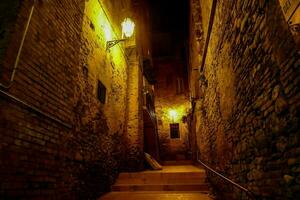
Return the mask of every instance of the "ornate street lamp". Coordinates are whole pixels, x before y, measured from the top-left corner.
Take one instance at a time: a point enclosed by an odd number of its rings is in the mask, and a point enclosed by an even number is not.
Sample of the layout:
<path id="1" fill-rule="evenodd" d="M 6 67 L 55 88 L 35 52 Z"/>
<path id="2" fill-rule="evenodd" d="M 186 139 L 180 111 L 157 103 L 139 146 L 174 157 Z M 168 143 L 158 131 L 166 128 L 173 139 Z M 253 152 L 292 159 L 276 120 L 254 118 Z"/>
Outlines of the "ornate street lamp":
<path id="1" fill-rule="evenodd" d="M 112 47 L 119 43 L 120 42 L 128 40 L 133 34 L 134 32 L 135 25 L 133 21 L 129 18 L 125 18 L 123 22 L 121 23 L 122 29 L 122 39 L 113 40 L 109 41 L 107 41 L 106 46 L 106 50 L 108 50 Z"/>

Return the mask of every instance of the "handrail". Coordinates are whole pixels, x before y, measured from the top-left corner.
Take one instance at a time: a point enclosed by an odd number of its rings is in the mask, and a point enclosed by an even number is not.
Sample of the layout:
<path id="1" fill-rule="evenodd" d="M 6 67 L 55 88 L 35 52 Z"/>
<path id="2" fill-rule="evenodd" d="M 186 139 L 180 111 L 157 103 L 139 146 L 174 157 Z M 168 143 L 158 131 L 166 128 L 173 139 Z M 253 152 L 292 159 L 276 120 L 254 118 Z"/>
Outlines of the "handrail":
<path id="1" fill-rule="evenodd" d="M 199 159 L 199 153 L 197 150 L 197 162 L 201 163 L 200 164 L 211 172 L 212 172 L 217 175 L 224 180 L 225 180 L 237 188 L 243 191 L 251 198 L 256 200 L 257 198 L 257 197 L 254 193 L 242 186 L 226 177 L 216 171 L 204 163 Z"/>
<path id="2" fill-rule="evenodd" d="M 0 89 L 0 96 L 3 96 L 8 98 L 13 101 L 18 103 L 27 108 L 41 115 L 42 115 L 47 118 L 69 129 L 72 129 L 72 125 L 66 122 L 62 121 L 62 120 L 43 111 L 38 108 L 27 103 L 12 95 Z"/>

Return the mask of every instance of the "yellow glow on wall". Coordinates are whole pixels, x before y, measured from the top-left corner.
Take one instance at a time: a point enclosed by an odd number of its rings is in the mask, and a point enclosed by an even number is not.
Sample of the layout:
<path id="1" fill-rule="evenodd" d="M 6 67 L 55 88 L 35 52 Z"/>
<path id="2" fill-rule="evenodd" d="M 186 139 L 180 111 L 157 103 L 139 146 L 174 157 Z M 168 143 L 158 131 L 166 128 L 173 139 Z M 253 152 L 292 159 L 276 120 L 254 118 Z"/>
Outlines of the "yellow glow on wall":
<path id="1" fill-rule="evenodd" d="M 120 66 L 126 65 L 125 64 L 125 62 L 123 53 L 121 49 L 122 48 L 111 48 L 110 51 L 110 53 L 112 57 L 111 57 L 115 65 Z"/>
<path id="2" fill-rule="evenodd" d="M 108 41 L 112 40 L 112 32 L 111 27 L 106 24 L 106 26 L 105 24 L 103 28 L 104 30 L 105 40 Z"/>
<path id="3" fill-rule="evenodd" d="M 110 13 L 106 6 L 107 6 L 108 1 L 100 0 L 90 0 L 85 1 L 83 21 L 82 22 L 82 30 L 81 35 L 83 39 L 83 45 L 81 50 L 85 52 L 82 55 L 83 60 L 89 67 L 89 79 L 94 88 L 93 92 L 94 97 L 97 97 L 97 85 L 99 79 L 106 86 L 107 94 L 113 93 L 114 88 L 118 87 L 118 99 L 113 96 L 107 95 L 107 105 L 103 109 L 104 115 L 108 118 L 107 122 L 111 132 L 116 132 L 120 128 L 120 123 L 124 123 L 125 115 L 123 111 L 126 106 L 126 99 L 127 91 L 126 86 L 128 77 L 127 76 L 127 71 L 128 67 L 127 62 L 123 48 L 121 46 L 117 46 L 109 51 L 106 51 L 106 42 L 121 37 L 121 26 L 120 21 L 116 21 L 114 17 L 123 19 L 122 13 Z M 114 120 L 119 117 L 121 120 Z"/>
<path id="4" fill-rule="evenodd" d="M 106 45 L 106 42 L 109 41 L 119 38 L 118 34 L 122 35 L 120 28 L 121 28 L 120 24 L 115 25 L 119 27 L 114 27 L 114 26 L 109 19 L 109 16 L 106 14 L 104 5 L 100 2 L 100 4 L 98 0 L 91 0 L 86 2 L 85 12 L 87 17 L 88 23 L 92 22 L 94 24 L 95 28 L 94 27 L 94 32 L 96 36 L 99 40 L 99 46 L 100 46 L 104 47 L 101 49 L 105 49 Z M 126 65 L 126 63 L 123 50 L 120 48 L 113 48 L 109 51 L 110 57 L 110 58 L 116 66 L 120 67 L 120 71 L 124 69 L 121 67 Z"/>
<path id="5" fill-rule="evenodd" d="M 98 13 L 97 14 L 98 16 L 96 18 L 97 22 L 96 20 L 97 27 L 101 27 L 100 28 L 99 32 L 103 34 L 105 39 L 105 41 L 109 41 L 113 39 L 113 30 L 111 25 L 104 11 L 103 12 L 103 8 L 100 8 Z"/>
<path id="6" fill-rule="evenodd" d="M 125 18 L 121 25 L 122 27 L 122 34 L 126 36 L 125 37 L 129 38 L 130 37 L 133 35 L 135 26 L 134 22 L 129 18 Z"/>
<path id="7" fill-rule="evenodd" d="M 103 4 L 100 1 L 96 0 L 92 0 L 87 3 L 89 8 L 88 7 L 87 14 L 92 21 L 95 22 L 96 31 L 98 35 L 102 35 L 104 37 L 105 41 L 105 42 L 113 40 L 117 38 L 118 38 L 117 33 L 120 29 L 120 27 L 115 27 L 115 29 L 113 28 L 114 24 L 111 24 L 111 22 L 109 19 L 109 17 L 106 12 L 107 12 L 103 6 L 102 8 Z"/>

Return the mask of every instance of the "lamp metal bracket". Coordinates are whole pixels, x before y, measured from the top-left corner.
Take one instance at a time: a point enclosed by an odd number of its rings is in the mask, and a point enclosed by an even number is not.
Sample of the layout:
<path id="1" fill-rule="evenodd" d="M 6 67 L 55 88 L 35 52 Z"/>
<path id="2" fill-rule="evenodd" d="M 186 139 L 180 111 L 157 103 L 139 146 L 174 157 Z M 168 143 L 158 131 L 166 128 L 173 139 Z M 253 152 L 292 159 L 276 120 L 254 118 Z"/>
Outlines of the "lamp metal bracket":
<path id="1" fill-rule="evenodd" d="M 120 40 L 115 40 L 107 41 L 106 44 L 106 51 L 107 51 L 112 47 L 121 42 L 124 41 L 129 40 L 127 39 L 118 39 Z"/>

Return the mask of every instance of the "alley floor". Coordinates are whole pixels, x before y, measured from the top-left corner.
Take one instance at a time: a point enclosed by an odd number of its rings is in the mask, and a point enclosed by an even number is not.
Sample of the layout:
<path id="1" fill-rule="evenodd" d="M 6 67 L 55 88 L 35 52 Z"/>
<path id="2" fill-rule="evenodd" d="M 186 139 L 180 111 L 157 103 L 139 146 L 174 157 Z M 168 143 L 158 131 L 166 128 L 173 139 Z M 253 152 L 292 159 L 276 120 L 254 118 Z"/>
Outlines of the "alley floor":
<path id="1" fill-rule="evenodd" d="M 149 170 L 141 172 L 131 173 L 121 173 L 117 181 L 112 187 L 112 192 L 109 193 L 100 198 L 99 200 L 125 200 L 129 199 L 142 200 L 165 200 L 169 199 L 176 200 L 207 200 L 211 199 L 208 192 L 208 185 L 206 181 L 206 175 L 204 170 L 196 166 L 192 165 L 180 165 L 176 166 L 163 166 L 163 170 L 157 171 L 151 171 Z"/>

